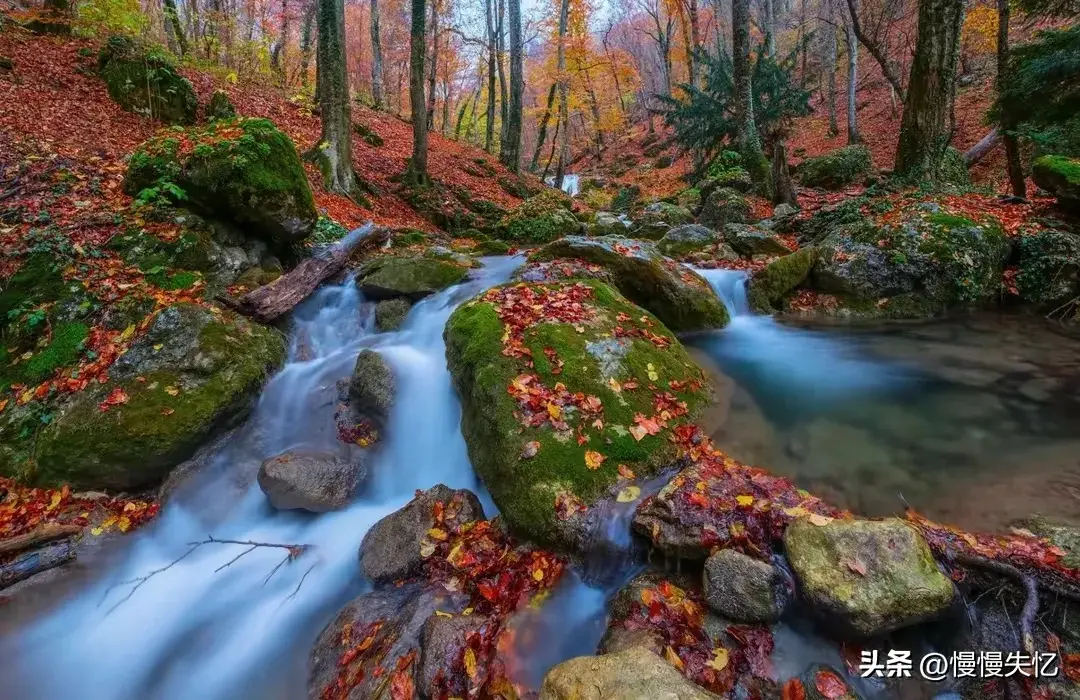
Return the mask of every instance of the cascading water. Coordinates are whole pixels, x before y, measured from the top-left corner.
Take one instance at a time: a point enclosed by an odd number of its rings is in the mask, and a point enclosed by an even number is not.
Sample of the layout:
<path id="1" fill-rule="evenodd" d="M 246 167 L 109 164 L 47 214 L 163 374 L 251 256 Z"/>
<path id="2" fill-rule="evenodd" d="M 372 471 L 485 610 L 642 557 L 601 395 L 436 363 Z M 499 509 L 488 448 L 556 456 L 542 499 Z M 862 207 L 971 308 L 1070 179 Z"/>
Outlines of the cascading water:
<path id="1" fill-rule="evenodd" d="M 248 424 L 229 439 L 204 470 L 171 501 L 151 527 L 126 539 L 115 563 L 72 595 L 12 633 L 0 653 L 5 660 L 5 690 L 16 700 L 110 699 L 293 699 L 307 696 L 307 657 L 319 629 L 339 606 L 364 590 L 356 553 L 370 525 L 409 501 L 415 490 L 439 483 L 480 491 L 459 430 L 460 410 L 446 369 L 441 331 L 456 305 L 484 289 L 507 280 L 521 258 L 492 258 L 473 280 L 417 303 L 398 332 L 373 334 L 371 309 L 351 281 L 321 289 L 295 313 L 289 361 L 267 386 Z M 339 380 L 350 375 L 357 353 L 368 346 L 387 358 L 398 380 L 397 400 L 382 445 L 368 465 L 369 477 L 357 501 L 343 511 L 318 516 L 273 510 L 253 479 L 262 460 L 287 449 L 349 450 L 337 440 L 333 420 Z M 266 578 L 282 558 L 282 550 L 260 548 L 231 563 L 245 548 L 234 545 L 202 546 L 177 562 L 192 544 L 210 535 L 222 539 L 312 545 L 312 550 Z M 576 596 L 580 587 L 570 586 L 566 594 Z"/>
<path id="2" fill-rule="evenodd" d="M 564 174 L 564 176 L 561 190 L 572 197 L 578 196 L 580 189 L 580 178 L 578 174 Z M 555 176 L 550 176 L 545 179 L 545 184 L 555 187 Z"/>

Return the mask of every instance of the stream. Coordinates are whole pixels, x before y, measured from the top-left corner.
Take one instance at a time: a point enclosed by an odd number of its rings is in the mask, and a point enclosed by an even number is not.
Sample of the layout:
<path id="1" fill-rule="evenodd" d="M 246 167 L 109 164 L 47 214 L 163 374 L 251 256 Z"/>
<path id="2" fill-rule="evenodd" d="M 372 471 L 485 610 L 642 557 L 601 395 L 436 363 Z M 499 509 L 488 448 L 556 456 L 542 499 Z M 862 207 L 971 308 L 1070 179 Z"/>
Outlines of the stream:
<path id="1" fill-rule="evenodd" d="M 172 496 L 156 521 L 135 534 L 104 543 L 63 580 L 39 586 L 8 602 L 0 629 L 0 669 L 11 700 L 190 700 L 294 700 L 307 697 L 307 660 L 318 632 L 342 605 L 371 586 L 360 577 L 357 553 L 362 537 L 373 524 L 437 482 L 477 492 L 490 518 L 498 512 L 474 475 L 459 428 L 460 408 L 446 369 L 442 331 L 454 307 L 490 286 L 506 281 L 523 258 L 488 258 L 472 280 L 417 303 L 398 332 L 375 333 L 372 308 L 350 280 L 320 289 L 294 313 L 288 363 L 267 385 L 247 424 L 210 446 L 207 466 Z M 748 313 L 742 272 L 702 271 L 733 313 L 728 328 L 688 338 L 700 358 L 709 361 L 721 384 L 713 437 L 734 456 L 790 476 L 801 486 L 868 515 L 895 512 L 903 499 L 933 516 L 986 525 L 1036 511 L 1076 518 L 1080 479 L 1079 343 L 1018 321 L 1008 337 L 994 319 L 857 330 L 797 327 Z M 292 448 L 351 451 L 337 439 L 334 424 L 338 380 L 348 377 L 362 348 L 380 351 L 396 372 L 399 393 L 382 445 L 368 461 L 369 476 L 356 502 L 344 510 L 319 516 L 273 510 L 254 480 L 261 460 Z M 516 680 L 536 688 L 549 667 L 569 657 L 594 653 L 605 628 L 605 602 L 637 569 L 630 557 L 629 518 L 625 512 L 612 519 L 607 535 L 617 555 L 567 575 L 540 609 L 525 609 L 513 623 L 528 666 Z M 836 647 L 783 623 L 777 627 L 775 661 L 782 676 L 796 675 L 811 661 L 840 664 Z M 205 546 L 176 561 L 208 533 L 217 538 L 311 544 L 315 549 L 266 578 L 281 559 L 281 550 L 258 549 L 236 561 L 240 546 Z M 975 486 L 983 490 L 975 503 L 968 495 Z"/>

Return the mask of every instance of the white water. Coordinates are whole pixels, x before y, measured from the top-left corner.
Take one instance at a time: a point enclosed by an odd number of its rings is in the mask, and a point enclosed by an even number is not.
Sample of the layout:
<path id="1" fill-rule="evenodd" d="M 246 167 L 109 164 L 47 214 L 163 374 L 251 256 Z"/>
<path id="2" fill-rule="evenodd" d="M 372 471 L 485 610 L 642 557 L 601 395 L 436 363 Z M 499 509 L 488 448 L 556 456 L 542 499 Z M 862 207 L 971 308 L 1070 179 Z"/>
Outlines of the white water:
<path id="1" fill-rule="evenodd" d="M 572 197 L 578 196 L 580 189 L 580 175 L 567 173 L 564 176 L 561 189 L 567 194 Z M 555 187 L 555 176 L 550 176 L 545 179 L 545 184 Z"/>
<path id="2" fill-rule="evenodd" d="M 58 700 L 78 697 L 93 700 L 286 699 L 307 697 L 307 658 L 316 634 L 338 607 L 365 589 L 358 570 L 358 546 L 370 526 L 411 499 L 415 490 L 441 483 L 480 492 L 459 428 L 460 410 L 446 369 L 442 331 L 453 307 L 484 289 L 507 280 L 521 258 L 491 258 L 476 279 L 417 303 L 398 332 L 373 334 L 371 309 L 351 282 L 323 288 L 296 311 L 288 364 L 267 385 L 248 424 L 225 445 L 206 472 L 167 505 L 153 526 L 129 537 L 119 562 L 41 618 L 33 621 L 0 649 L 10 700 Z M 380 451 L 368 463 L 369 475 L 356 502 L 344 511 L 316 516 L 272 510 L 253 478 L 262 459 L 294 447 L 348 451 L 336 438 L 333 417 L 339 380 L 350 375 L 357 353 L 366 346 L 381 352 L 393 367 L 399 384 L 397 403 Z M 313 545 L 313 550 L 281 568 L 266 584 L 264 580 L 281 558 L 282 550 L 258 549 L 216 572 L 245 548 L 237 545 L 205 545 L 132 591 L 133 584 L 120 584 L 166 566 L 210 533 L 216 538 Z M 489 517 L 495 515 L 490 502 L 484 503 Z"/>

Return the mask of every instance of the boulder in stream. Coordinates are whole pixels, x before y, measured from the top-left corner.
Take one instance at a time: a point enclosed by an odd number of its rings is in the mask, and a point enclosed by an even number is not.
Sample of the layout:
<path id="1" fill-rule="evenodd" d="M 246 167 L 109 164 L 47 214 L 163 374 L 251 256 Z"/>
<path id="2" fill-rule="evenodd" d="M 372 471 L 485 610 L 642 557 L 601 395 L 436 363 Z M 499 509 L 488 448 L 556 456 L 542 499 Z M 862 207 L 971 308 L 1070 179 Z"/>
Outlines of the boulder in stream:
<path id="1" fill-rule="evenodd" d="M 539 695 L 540 700 L 604 700 L 609 698 L 623 700 L 718 700 L 718 696 L 705 690 L 687 679 L 672 665 L 646 649 L 635 647 L 615 654 L 574 658 L 556 665 L 545 676 Z"/>
<path id="2" fill-rule="evenodd" d="M 947 610 L 954 600 L 954 585 L 939 569 L 925 540 L 911 525 L 895 517 L 880 521 L 858 520 L 814 520 L 806 516 L 789 524 L 784 536 L 785 549 L 803 596 L 823 621 L 841 633 L 862 637 L 876 636 L 936 618 Z"/>
<path id="3" fill-rule="evenodd" d="M 795 252 L 778 258 L 753 274 L 747 286 L 748 301 L 752 309 L 760 313 L 771 313 L 779 307 L 786 296 L 806 280 L 816 259 L 817 253 L 814 247 L 806 247 Z"/>
<path id="4" fill-rule="evenodd" d="M 723 229 L 724 241 L 734 249 L 739 254 L 746 257 L 780 255 L 787 255 L 791 252 L 774 233 L 762 228 L 740 223 L 729 223 Z"/>
<path id="5" fill-rule="evenodd" d="M 403 322 L 411 309 L 412 303 L 405 297 L 379 301 L 375 308 L 375 327 L 377 331 L 386 332 L 397 330 Z"/>
<path id="6" fill-rule="evenodd" d="M 723 549 L 710 556 L 706 561 L 704 571 L 704 592 L 706 600 L 710 607 L 722 616 L 737 622 L 770 624 L 781 616 L 789 598 L 786 582 L 780 570 L 774 566 L 731 549 Z"/>
<path id="7" fill-rule="evenodd" d="M 345 507 L 350 503 L 366 472 L 362 462 L 346 460 L 333 453 L 296 451 L 284 453 L 266 460 L 261 465 L 257 478 L 259 485 L 274 507 L 280 510 L 300 509 L 316 513 L 328 512 Z"/>
<path id="8" fill-rule="evenodd" d="M 464 697 L 468 696 L 467 674 L 462 672 L 461 661 L 466 649 L 469 636 L 480 631 L 488 622 L 488 617 L 479 614 L 457 615 L 443 613 L 434 615 L 427 620 L 422 629 L 417 689 L 424 698 L 455 697 Z"/>
<path id="9" fill-rule="evenodd" d="M 394 404 L 396 393 L 396 382 L 392 368 L 378 352 L 365 348 L 358 354 L 349 387 L 350 407 L 355 413 L 368 418 L 380 425 L 385 425 L 388 420 Z"/>
<path id="10" fill-rule="evenodd" d="M 588 233 L 593 236 L 626 235 L 628 228 L 628 224 L 616 214 L 604 211 L 596 212 L 592 222 L 588 225 Z"/>
<path id="11" fill-rule="evenodd" d="M 362 292 L 368 299 L 379 300 L 402 298 L 415 302 L 464 280 L 468 273 L 467 268 L 453 261 L 424 257 L 398 257 L 388 256 L 374 259 L 363 266 L 357 275 L 356 282 Z"/>

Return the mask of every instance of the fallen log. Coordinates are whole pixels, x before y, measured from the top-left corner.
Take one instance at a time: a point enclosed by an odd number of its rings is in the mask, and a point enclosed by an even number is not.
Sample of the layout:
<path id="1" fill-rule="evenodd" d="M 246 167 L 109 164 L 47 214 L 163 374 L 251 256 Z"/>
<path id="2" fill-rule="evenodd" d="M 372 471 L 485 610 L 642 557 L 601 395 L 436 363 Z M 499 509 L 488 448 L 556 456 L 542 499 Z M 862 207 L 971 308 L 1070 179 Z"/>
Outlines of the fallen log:
<path id="1" fill-rule="evenodd" d="M 370 223 L 352 231 L 332 247 L 302 262 L 289 272 L 270 283 L 245 294 L 238 299 L 227 296 L 218 297 L 222 302 L 233 309 L 258 321 L 268 323 L 287 313 L 312 293 L 322 282 L 340 272 L 351 255 L 362 247 L 373 247 L 388 239 L 389 231 L 385 228 Z"/>
<path id="2" fill-rule="evenodd" d="M 69 539 L 40 549 L 26 553 L 5 564 L 0 565 L 0 591 L 40 573 L 62 565 L 76 558 L 75 546 Z"/>
<path id="3" fill-rule="evenodd" d="M 1001 137 L 997 128 L 995 127 L 978 142 L 967 151 L 964 154 L 965 165 L 969 168 L 980 161 L 994 149 L 999 142 Z"/>
<path id="4" fill-rule="evenodd" d="M 53 523 L 46 523 L 28 533 L 3 540 L 0 540 L 0 556 L 22 551 L 59 539 L 71 536 L 80 533 L 82 528 L 76 525 Z"/>

